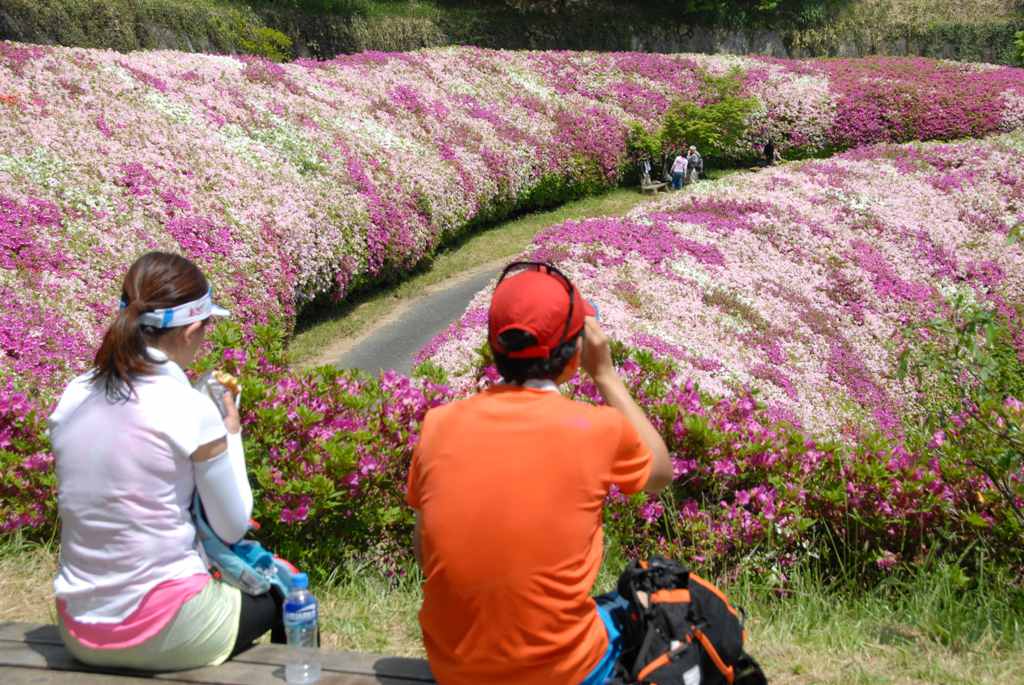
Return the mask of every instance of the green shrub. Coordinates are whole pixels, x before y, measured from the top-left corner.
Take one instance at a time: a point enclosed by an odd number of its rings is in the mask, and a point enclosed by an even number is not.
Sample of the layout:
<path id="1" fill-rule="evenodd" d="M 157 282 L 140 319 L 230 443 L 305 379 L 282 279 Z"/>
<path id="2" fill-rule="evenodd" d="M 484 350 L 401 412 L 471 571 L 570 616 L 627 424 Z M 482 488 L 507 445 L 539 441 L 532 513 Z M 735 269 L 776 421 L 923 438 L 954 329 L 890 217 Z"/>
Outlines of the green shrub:
<path id="1" fill-rule="evenodd" d="M 261 26 L 256 28 L 247 36 L 243 35 L 238 45 L 244 53 L 263 56 L 273 61 L 282 62 L 292 58 L 292 39 L 286 35 L 275 29 Z M 244 27 L 240 33 L 245 31 Z"/>
<path id="2" fill-rule="evenodd" d="M 692 102 L 677 103 L 666 113 L 664 138 L 666 143 L 679 146 L 686 144 L 696 145 L 707 157 L 730 158 L 747 128 L 747 120 L 756 107 L 756 101 L 752 98 L 740 98 L 730 96 L 722 101 L 702 107 Z"/>
<path id="3" fill-rule="evenodd" d="M 290 55 L 291 41 L 283 34 L 267 28 L 253 10 L 244 4 L 230 4 L 213 0 L 182 2 L 175 0 L 5 0 L 1 37 L 24 42 L 113 49 L 123 52 L 148 49 L 177 49 L 187 51 L 226 53 L 246 51 L 272 58 Z"/>
<path id="4" fill-rule="evenodd" d="M 1023 331 L 1013 329 L 1011 321 L 991 305 L 975 302 L 973 295 L 959 293 L 951 300 L 949 314 L 914 324 L 904 334 L 905 349 L 901 357 L 899 376 L 913 375 L 918 387 L 929 388 L 927 395 L 919 399 L 925 410 L 910 419 L 908 443 L 924 450 L 931 450 L 941 461 L 943 472 L 947 477 L 972 478 L 978 482 L 977 510 L 966 514 L 968 524 L 984 528 L 996 525 L 995 531 L 1007 544 L 1020 546 L 1024 538 L 1024 433 L 1024 363 L 1014 344 Z M 1010 516 L 1000 523 L 989 512 L 993 503 L 987 502 L 981 491 L 996 492 Z"/>
<path id="5" fill-rule="evenodd" d="M 628 154 L 631 158 L 646 157 L 657 160 L 663 152 L 663 143 L 660 130 L 651 131 L 642 124 L 637 122 L 630 125 L 627 141 Z"/>
<path id="6" fill-rule="evenodd" d="M 447 44 L 448 38 L 432 19 L 424 17 L 388 16 L 355 16 L 336 32 L 336 40 L 344 41 L 348 51 L 355 52 L 371 50 L 392 51 L 407 51 Z"/>
<path id="7" fill-rule="evenodd" d="M 830 56 L 856 54 L 905 54 L 973 61 L 1013 63 L 1015 59 L 1014 33 L 1021 28 L 1021 19 L 1010 0 L 859 0 L 848 4 L 829 20 L 812 22 L 786 36 L 786 45 L 795 56 Z"/>
<path id="8" fill-rule="evenodd" d="M 668 145 L 678 147 L 684 144 L 696 145 L 706 155 L 720 158 L 729 157 L 736 148 L 747 130 L 747 121 L 758 105 L 754 98 L 745 98 L 738 96 L 742 89 L 742 70 L 734 69 L 721 77 L 704 73 L 701 98 L 704 104 L 692 102 L 678 102 L 672 105 L 665 116 L 662 132 L 663 141 Z"/>
<path id="9" fill-rule="evenodd" d="M 345 15 L 360 15 L 367 14 L 371 9 L 373 3 L 368 0 L 251 0 L 253 5 L 263 5 L 270 6 L 275 8 L 310 13 Z"/>
<path id="10" fill-rule="evenodd" d="M 718 76 L 707 73 L 702 74 L 703 83 L 698 102 L 688 101 L 675 101 L 667 111 L 658 130 L 652 131 L 640 123 L 633 123 L 628 131 L 627 148 L 631 159 L 646 157 L 659 161 L 663 155 L 686 145 L 696 145 L 704 156 L 732 160 L 741 147 L 740 142 L 748 131 L 748 119 L 757 107 L 756 99 L 741 97 L 743 72 L 737 68 L 724 75 Z"/>

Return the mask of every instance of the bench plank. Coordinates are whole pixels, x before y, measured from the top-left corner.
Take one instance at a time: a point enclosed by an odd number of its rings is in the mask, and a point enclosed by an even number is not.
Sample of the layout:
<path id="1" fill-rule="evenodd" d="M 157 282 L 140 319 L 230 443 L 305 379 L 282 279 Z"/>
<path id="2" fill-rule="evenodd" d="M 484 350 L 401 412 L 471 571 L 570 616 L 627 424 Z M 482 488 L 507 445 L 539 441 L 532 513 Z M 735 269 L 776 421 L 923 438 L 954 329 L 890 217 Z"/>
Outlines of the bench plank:
<path id="1" fill-rule="evenodd" d="M 648 192 L 655 194 L 661 190 L 668 188 L 668 184 L 664 183 L 653 183 L 649 185 L 641 185 L 641 193 L 644 194 Z"/>
<path id="2" fill-rule="evenodd" d="M 351 652 L 319 650 L 317 654 L 323 668 L 323 681 L 343 685 L 422 685 L 435 682 L 425 660 Z M 0 624 L 0 673 L 5 666 L 23 669 L 47 669 L 88 673 L 110 673 L 110 669 L 97 669 L 76 661 L 64 647 L 56 626 L 7 622 Z M 265 683 L 280 685 L 283 665 L 292 653 L 289 648 L 278 645 L 258 645 L 221 666 L 198 669 L 190 671 L 156 674 L 124 674 L 180 683 L 230 685 L 261 685 Z"/>
<path id="3" fill-rule="evenodd" d="M 56 625 L 50 624 L 39 624 L 4 621 L 0 623 L 0 640 L 20 642 L 35 642 L 62 645 L 63 643 Z"/>
<path id="4" fill-rule="evenodd" d="M 48 673 L 64 672 L 69 676 L 64 680 L 73 683 L 79 674 L 104 675 L 112 682 L 117 682 L 118 676 L 125 676 L 135 680 L 147 674 L 141 674 L 90 667 L 77 661 L 62 647 L 54 645 L 1 642 L 0 647 L 0 670 L 9 665 L 19 670 L 28 669 L 42 670 Z M 193 685 L 281 685 L 284 666 L 253 664 L 242 664 L 232 660 L 219 666 L 176 672 L 148 674 L 150 684 L 155 681 Z M 320 682 L 336 685 L 413 685 L 416 681 L 388 678 L 378 678 L 372 675 L 337 673 L 326 670 Z"/>
<path id="5" fill-rule="evenodd" d="M 377 675 L 402 679 L 421 683 L 435 683 L 434 679 L 426 660 L 364 653 L 329 650 L 321 650 L 319 655 L 322 668 L 334 672 Z M 288 658 L 289 648 L 281 645 L 262 644 L 235 657 L 234 661 L 248 663 L 274 665 L 283 663 Z"/>
<path id="6" fill-rule="evenodd" d="M 0 681 L 5 685 L 153 685 L 152 679 L 104 674 L 74 673 L 27 668 L 4 667 L 0 666 Z"/>

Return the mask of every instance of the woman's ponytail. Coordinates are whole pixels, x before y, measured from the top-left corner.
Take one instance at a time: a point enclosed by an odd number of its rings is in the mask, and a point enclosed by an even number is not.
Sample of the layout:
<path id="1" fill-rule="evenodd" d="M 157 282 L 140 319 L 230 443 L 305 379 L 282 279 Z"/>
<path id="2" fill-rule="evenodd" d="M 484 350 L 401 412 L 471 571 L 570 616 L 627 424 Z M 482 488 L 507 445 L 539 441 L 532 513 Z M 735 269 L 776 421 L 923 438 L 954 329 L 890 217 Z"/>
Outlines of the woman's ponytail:
<path id="1" fill-rule="evenodd" d="M 134 393 L 134 379 L 152 372 L 157 361 L 149 355 L 146 348 L 169 330 L 143 325 L 140 318 L 143 313 L 157 309 L 170 308 L 199 298 L 208 291 L 208 284 L 198 267 L 182 256 L 169 253 L 150 252 L 137 259 L 126 274 L 121 295 L 121 307 L 116 317 L 105 333 L 94 359 L 93 380 L 103 384 L 107 397 L 113 401 L 128 401 Z"/>

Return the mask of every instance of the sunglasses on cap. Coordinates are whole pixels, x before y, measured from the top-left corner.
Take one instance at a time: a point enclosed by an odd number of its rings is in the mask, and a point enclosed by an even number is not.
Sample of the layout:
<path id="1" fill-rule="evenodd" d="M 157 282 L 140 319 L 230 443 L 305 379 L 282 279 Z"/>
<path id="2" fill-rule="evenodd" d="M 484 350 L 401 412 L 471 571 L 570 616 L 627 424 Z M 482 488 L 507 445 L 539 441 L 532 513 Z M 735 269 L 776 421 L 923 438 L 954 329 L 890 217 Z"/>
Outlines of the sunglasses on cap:
<path id="1" fill-rule="evenodd" d="M 509 275 L 525 271 L 540 271 L 555 277 L 562 282 L 566 288 L 569 300 L 569 305 L 566 319 L 558 346 L 566 342 L 572 321 L 574 309 L 575 291 L 573 284 L 559 269 L 549 262 L 520 261 L 511 263 L 506 266 L 498 280 L 496 287 Z"/>

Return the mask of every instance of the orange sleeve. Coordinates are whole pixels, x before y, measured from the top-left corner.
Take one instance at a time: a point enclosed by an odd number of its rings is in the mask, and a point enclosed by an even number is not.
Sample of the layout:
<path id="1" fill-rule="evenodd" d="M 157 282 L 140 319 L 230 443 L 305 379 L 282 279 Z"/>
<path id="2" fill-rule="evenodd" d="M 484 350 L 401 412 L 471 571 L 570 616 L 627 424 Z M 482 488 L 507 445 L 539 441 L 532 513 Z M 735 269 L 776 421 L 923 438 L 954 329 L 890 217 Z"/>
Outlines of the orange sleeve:
<path id="1" fill-rule="evenodd" d="M 633 494 L 641 491 L 646 485 L 649 478 L 653 460 L 653 454 L 649 448 L 643 441 L 634 427 L 622 413 L 615 409 L 615 415 L 621 424 L 618 443 L 611 467 L 610 483 L 617 486 L 624 494 Z"/>
<path id="2" fill-rule="evenodd" d="M 413 460 L 409 466 L 409 479 L 406 485 L 406 504 L 415 509 L 420 509 L 423 504 L 423 456 L 431 444 L 437 443 L 430 437 L 438 429 L 434 428 L 440 420 L 444 407 L 443 405 L 427 411 L 420 426 L 420 439 L 416 441 L 416 445 L 413 449 Z"/>

